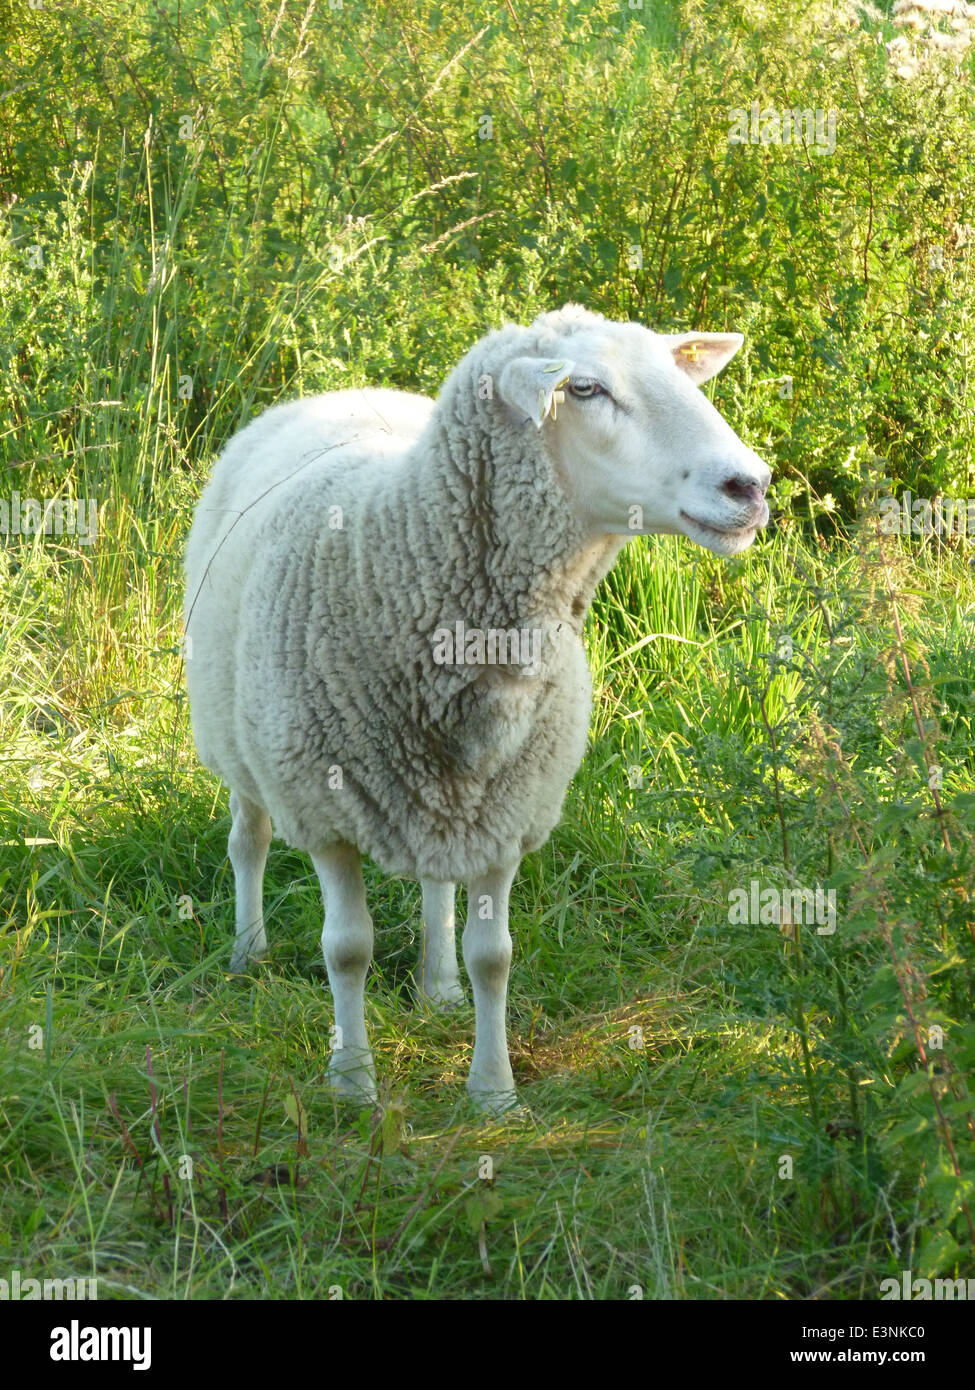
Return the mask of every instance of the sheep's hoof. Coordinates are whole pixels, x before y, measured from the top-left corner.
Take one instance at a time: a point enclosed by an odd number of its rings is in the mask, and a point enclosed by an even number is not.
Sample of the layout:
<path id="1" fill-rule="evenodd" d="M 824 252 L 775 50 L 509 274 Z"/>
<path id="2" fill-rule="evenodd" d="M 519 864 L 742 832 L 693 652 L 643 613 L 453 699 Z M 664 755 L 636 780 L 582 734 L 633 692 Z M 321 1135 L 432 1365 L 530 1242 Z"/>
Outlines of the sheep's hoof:
<path id="1" fill-rule="evenodd" d="M 429 988 L 421 988 L 419 992 L 419 999 L 435 1010 L 449 1011 L 466 1004 L 467 998 L 463 988 L 459 983 L 443 986 L 433 986 Z"/>
<path id="2" fill-rule="evenodd" d="M 228 969 L 230 974 L 245 974 L 248 968 L 258 963 L 263 957 L 261 953 L 235 952 L 231 958 Z"/>
<path id="3" fill-rule="evenodd" d="M 267 939 L 262 926 L 257 925 L 238 933 L 234 939 L 229 971 L 235 974 L 245 972 L 249 966 L 255 965 L 265 957 L 268 947 Z"/>
<path id="4" fill-rule="evenodd" d="M 374 1077 L 367 1070 L 343 1071 L 330 1069 L 328 1073 L 329 1086 L 337 1099 L 354 1103 L 363 1106 L 371 1106 L 377 1103 L 378 1095 Z"/>
<path id="5" fill-rule="evenodd" d="M 490 1089 L 469 1081 L 467 1087 L 468 1096 L 475 1107 L 484 1114 L 498 1116 L 525 1109 L 519 1102 L 515 1089 Z"/>

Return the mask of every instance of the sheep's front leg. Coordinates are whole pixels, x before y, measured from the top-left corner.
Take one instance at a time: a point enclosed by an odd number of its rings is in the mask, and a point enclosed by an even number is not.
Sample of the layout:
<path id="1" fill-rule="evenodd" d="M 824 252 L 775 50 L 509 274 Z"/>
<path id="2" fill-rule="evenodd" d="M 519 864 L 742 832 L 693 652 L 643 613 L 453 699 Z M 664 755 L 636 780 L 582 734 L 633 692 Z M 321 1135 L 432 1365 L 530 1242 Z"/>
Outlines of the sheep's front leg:
<path id="1" fill-rule="evenodd" d="M 459 979 L 455 941 L 454 883 L 422 880 L 423 941 L 419 993 L 433 1004 L 445 1007 L 463 1003 L 465 995 Z"/>
<path id="2" fill-rule="evenodd" d="M 232 790 L 230 798 L 232 825 L 228 843 L 228 851 L 235 875 L 235 944 L 230 963 L 230 970 L 235 973 L 243 970 L 248 962 L 262 956 L 267 946 L 263 917 L 262 896 L 263 875 L 272 832 L 270 818 L 261 806 Z"/>
<path id="3" fill-rule="evenodd" d="M 364 1014 L 364 984 L 373 953 L 373 924 L 367 907 L 360 855 L 352 845 L 340 845 L 312 857 L 322 888 L 325 905 L 325 917 L 322 938 L 323 951 L 334 1004 L 334 1033 L 329 1069 L 329 1080 L 339 1095 L 371 1103 L 376 1100 L 374 1064 L 366 1033 Z"/>
<path id="4" fill-rule="evenodd" d="M 510 888 L 517 868 L 516 863 L 471 880 L 468 885 L 468 916 L 463 938 L 463 957 L 473 987 L 475 1010 L 475 1042 L 473 1060 L 467 1086 L 470 1096 L 485 1110 L 499 1112 L 516 1103 L 516 1097 L 506 1038 L 506 1002 L 512 943 L 508 927 L 508 904 Z"/>

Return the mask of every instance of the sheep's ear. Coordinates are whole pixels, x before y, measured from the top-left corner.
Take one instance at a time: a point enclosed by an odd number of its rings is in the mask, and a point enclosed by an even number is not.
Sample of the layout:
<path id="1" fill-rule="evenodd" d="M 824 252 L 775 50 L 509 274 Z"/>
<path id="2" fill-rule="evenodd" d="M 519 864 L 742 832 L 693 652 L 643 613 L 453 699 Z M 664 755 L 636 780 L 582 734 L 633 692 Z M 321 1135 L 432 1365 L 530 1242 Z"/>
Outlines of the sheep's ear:
<path id="1" fill-rule="evenodd" d="M 565 385 L 575 365 L 571 360 L 527 357 L 520 357 L 508 362 L 503 369 L 498 380 L 498 392 L 505 402 L 528 417 L 540 428 L 551 410 L 554 419 L 561 393 L 560 388 Z"/>
<path id="2" fill-rule="evenodd" d="M 743 335 L 736 333 L 684 333 L 680 334 L 663 335 L 671 349 L 676 363 L 696 385 L 702 384 L 722 370 L 745 342 Z"/>

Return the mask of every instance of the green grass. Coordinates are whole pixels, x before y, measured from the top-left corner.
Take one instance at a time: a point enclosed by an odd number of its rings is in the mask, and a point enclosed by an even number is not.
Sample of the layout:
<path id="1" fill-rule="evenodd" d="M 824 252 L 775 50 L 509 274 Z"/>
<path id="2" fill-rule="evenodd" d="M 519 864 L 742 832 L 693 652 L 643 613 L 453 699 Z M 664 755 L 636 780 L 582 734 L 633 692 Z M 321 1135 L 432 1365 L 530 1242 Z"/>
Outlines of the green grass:
<path id="1" fill-rule="evenodd" d="M 832 62 L 804 18 L 755 15 L 739 6 L 506 8 L 491 21 L 448 10 L 314 12 L 309 33 L 279 6 L 180 7 L 99 2 L 82 13 L 19 10 L 11 25 L 8 121 L 0 141 L 0 253 L 0 496 L 95 498 L 99 538 L 4 536 L 0 551 L 0 1275 L 97 1276 L 102 1297 L 590 1298 L 874 1299 L 887 1275 L 968 1275 L 973 1236 L 975 578 L 966 547 L 881 537 L 852 518 L 868 478 L 959 496 L 970 490 L 975 386 L 969 378 L 971 169 L 975 135 L 962 84 L 891 87 L 870 28 L 841 35 L 848 61 Z M 367 869 L 378 951 L 366 998 L 383 1104 L 375 1113 L 337 1108 L 325 1084 L 331 1007 L 320 947 L 321 903 L 309 860 L 275 842 L 266 877 L 269 959 L 245 978 L 228 976 L 233 914 L 226 791 L 198 764 L 188 734 L 180 655 L 181 552 L 194 504 L 216 451 L 239 424 L 273 399 L 365 382 L 432 392 L 468 344 L 504 316 L 522 319 L 569 298 L 659 327 L 743 328 L 747 347 L 709 392 L 737 431 L 776 465 L 776 523 L 746 555 L 725 563 L 674 537 L 633 542 L 599 592 L 585 635 L 596 689 L 589 749 L 553 838 L 523 863 L 513 891 L 510 1041 L 525 1114 L 485 1121 L 463 1097 L 474 1032 L 470 1007 L 440 1017 L 413 1003 L 419 888 Z M 751 98 L 750 62 L 759 56 L 776 105 L 841 105 L 849 137 L 833 164 L 790 149 L 728 155 L 724 109 Z M 834 889 L 837 932 L 731 923 L 728 895 L 752 883 Z M 37 71 L 49 59 L 65 77 L 42 92 L 51 121 L 37 124 Z M 187 111 L 206 134 L 185 142 L 174 132 Z M 496 118 L 493 144 L 475 136 L 485 108 Z"/>
<path id="2" fill-rule="evenodd" d="M 524 863 L 513 897 L 512 1055 L 528 1116 L 490 1123 L 469 1110 L 462 1091 L 473 1037 L 471 1009 L 438 1017 L 412 1002 L 419 894 L 415 883 L 368 874 L 378 951 L 366 998 L 385 1108 L 374 1116 L 336 1107 L 323 1080 L 331 1008 L 320 951 L 321 904 L 309 861 L 275 843 L 265 882 L 271 956 L 246 979 L 227 976 L 233 913 L 225 794 L 197 764 L 187 736 L 174 627 L 176 587 L 157 564 L 130 563 L 120 592 L 110 537 L 85 561 L 46 542 L 6 550 L 10 639 L 5 646 L 4 1053 L 2 1065 L 4 1260 L 23 1269 L 97 1274 L 103 1291 L 123 1297 L 321 1297 L 338 1286 L 346 1297 L 622 1298 L 637 1284 L 647 1297 L 872 1297 L 891 1266 L 892 1211 L 908 1254 L 929 1228 L 915 1216 L 934 1154 L 902 1155 L 884 1140 L 897 1070 L 888 1058 L 891 1020 L 844 1016 L 843 990 L 860 1004 L 882 961 L 878 934 L 843 909 L 836 938 L 803 934 L 801 953 L 774 928 L 729 926 L 727 888 L 752 877 L 782 881 L 781 829 L 767 779 L 748 762 L 763 750 L 760 717 L 741 677 L 758 675 L 779 624 L 822 644 L 822 618 L 796 576 L 803 565 L 852 600 L 854 550 L 811 554 L 793 534 L 779 534 L 728 567 L 681 542 L 635 543 L 599 599 L 590 642 L 597 692 L 592 746 L 551 844 Z M 951 559 L 926 563 L 926 603 L 909 628 L 930 659 L 948 655 L 975 603 L 970 577 Z M 826 878 L 828 841 L 804 781 L 783 765 L 799 881 Z M 949 971 L 966 937 L 956 916 L 943 948 L 922 917 L 912 921 L 913 960 Z M 822 705 L 792 668 L 764 698 L 777 725 Z M 876 806 L 883 744 L 858 749 L 853 794 Z M 969 685 L 952 744 L 967 762 L 947 780 L 970 788 Z M 856 655 L 866 670 L 890 637 L 866 632 Z M 925 885 L 927 912 L 944 915 L 943 889 Z M 661 638 L 630 650 L 634 622 Z M 781 1156 L 792 1155 L 795 1177 L 779 1178 Z M 904 935 L 911 883 L 896 912 Z M 644 769 L 644 786 L 629 786 L 631 766 Z M 752 593 L 769 619 L 748 612 Z"/>

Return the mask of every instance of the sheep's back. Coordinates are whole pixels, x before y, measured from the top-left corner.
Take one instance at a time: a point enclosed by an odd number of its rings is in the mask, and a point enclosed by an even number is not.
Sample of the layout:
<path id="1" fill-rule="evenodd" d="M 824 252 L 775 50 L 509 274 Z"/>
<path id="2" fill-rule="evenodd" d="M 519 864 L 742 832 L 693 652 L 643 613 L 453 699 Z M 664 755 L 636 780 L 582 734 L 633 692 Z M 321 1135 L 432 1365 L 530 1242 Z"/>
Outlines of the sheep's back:
<path id="1" fill-rule="evenodd" d="M 362 471 L 372 473 L 376 487 L 420 433 L 433 408 L 429 399 L 393 391 L 365 390 L 337 392 L 271 407 L 233 437 L 215 463 L 209 482 L 199 500 L 185 552 L 186 670 L 193 732 L 201 759 L 239 792 L 261 799 L 236 724 L 240 680 L 247 677 L 238 660 L 242 636 L 242 602 L 255 568 L 267 567 L 271 550 L 286 551 L 303 542 L 282 517 L 313 518 L 325 525 L 336 516 L 332 509 L 362 495 Z M 251 626 L 270 621 L 275 594 L 257 595 L 258 611 L 246 615 Z"/>

